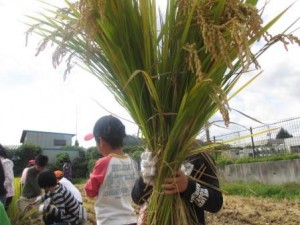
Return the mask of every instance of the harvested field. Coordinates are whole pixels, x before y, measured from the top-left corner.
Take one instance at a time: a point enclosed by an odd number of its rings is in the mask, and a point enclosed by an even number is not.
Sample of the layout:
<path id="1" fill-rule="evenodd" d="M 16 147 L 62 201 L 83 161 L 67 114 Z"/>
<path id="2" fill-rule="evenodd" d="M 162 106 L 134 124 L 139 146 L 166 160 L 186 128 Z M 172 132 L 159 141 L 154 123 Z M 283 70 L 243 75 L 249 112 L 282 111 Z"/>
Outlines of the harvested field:
<path id="1" fill-rule="evenodd" d="M 215 214 L 206 213 L 206 217 L 207 225 L 300 225 L 300 200 L 295 201 L 281 200 L 266 199 L 253 197 L 248 197 L 232 196 L 224 195 L 224 200 L 223 209 L 219 212 Z M 94 201 L 84 196 L 84 204 L 87 208 L 89 215 L 89 225 L 95 224 L 93 204 Z M 78 186 L 82 191 L 82 186 Z"/>
<path id="2" fill-rule="evenodd" d="M 223 209 L 219 213 L 215 214 L 207 214 L 207 224 L 214 225 L 270 225 L 300 225 L 300 200 L 295 201 L 279 200 L 266 199 L 251 197 L 229 196 L 224 196 L 224 200 Z"/>

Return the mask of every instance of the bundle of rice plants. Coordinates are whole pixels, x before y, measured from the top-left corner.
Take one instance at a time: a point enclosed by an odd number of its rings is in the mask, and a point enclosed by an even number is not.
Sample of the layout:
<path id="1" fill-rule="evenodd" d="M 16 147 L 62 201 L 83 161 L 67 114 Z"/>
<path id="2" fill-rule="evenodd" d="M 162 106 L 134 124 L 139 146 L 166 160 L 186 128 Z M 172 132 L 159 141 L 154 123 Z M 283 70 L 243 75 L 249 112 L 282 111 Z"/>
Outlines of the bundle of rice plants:
<path id="1" fill-rule="evenodd" d="M 48 41 L 57 44 L 53 56 L 53 66 L 58 66 L 65 57 L 67 61 L 67 66 L 72 66 L 72 60 L 78 60 L 112 92 L 116 99 L 129 113 L 140 129 L 145 141 L 145 145 L 153 154 L 157 160 L 157 176 L 154 182 L 154 190 L 150 198 L 147 220 L 147 224 L 171 225 L 178 221 L 182 224 L 193 224 L 192 217 L 178 195 L 166 196 L 162 194 L 161 185 L 166 177 L 172 176 L 188 155 L 197 153 L 203 149 L 193 150 L 193 144 L 199 132 L 217 111 L 221 113 L 225 124 L 229 124 L 229 112 L 228 95 L 243 73 L 252 68 L 259 68 L 258 57 L 278 41 L 299 43 L 299 39 L 285 31 L 275 36 L 268 35 L 266 31 L 282 17 L 286 10 L 266 23 L 262 23 L 261 11 L 256 8 L 258 0 L 167 0 L 166 10 L 158 15 L 156 0 L 79 0 L 75 2 L 66 1 L 66 7 L 47 6 L 45 12 L 31 18 L 35 21 L 30 24 L 31 30 L 44 37 L 37 54 L 46 48 Z M 260 50 L 254 54 L 251 50 L 251 46 L 262 37 L 265 41 Z"/>

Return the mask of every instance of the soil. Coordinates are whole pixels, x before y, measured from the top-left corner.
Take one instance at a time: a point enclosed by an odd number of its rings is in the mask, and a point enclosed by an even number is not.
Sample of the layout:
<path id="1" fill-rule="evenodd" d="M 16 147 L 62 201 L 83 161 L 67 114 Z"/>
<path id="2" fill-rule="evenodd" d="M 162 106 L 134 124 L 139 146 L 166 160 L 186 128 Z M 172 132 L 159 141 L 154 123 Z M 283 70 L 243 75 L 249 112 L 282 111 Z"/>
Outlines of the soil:
<path id="1" fill-rule="evenodd" d="M 300 225 L 300 200 L 293 201 L 281 200 L 275 200 L 258 198 L 252 197 L 228 196 L 224 196 L 224 200 L 223 209 L 219 212 L 215 214 L 206 213 L 206 221 L 208 225 L 272 225 Z"/>
<path id="2" fill-rule="evenodd" d="M 300 199 L 295 201 L 266 199 L 253 197 L 247 197 L 233 196 L 223 195 L 224 199 L 223 208 L 218 213 L 212 214 L 206 212 L 206 221 L 207 225 L 300 225 Z M 93 201 L 85 197 L 84 200 L 88 213 L 89 219 L 88 225 L 96 224 L 94 216 Z M 82 186 L 79 187 L 82 189 Z"/>

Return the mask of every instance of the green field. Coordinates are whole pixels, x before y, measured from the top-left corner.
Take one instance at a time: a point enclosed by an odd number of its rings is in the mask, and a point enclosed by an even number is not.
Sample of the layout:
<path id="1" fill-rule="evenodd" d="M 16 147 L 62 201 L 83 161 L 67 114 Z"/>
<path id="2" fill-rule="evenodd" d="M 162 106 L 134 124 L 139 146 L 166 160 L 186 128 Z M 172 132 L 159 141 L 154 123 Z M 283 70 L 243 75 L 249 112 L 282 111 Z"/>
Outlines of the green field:
<path id="1" fill-rule="evenodd" d="M 221 183 L 221 188 L 225 194 L 230 195 L 237 195 L 249 197 L 257 197 L 277 199 L 282 199 L 293 200 L 300 199 L 300 184 L 292 183 L 285 184 L 281 185 L 267 184 L 255 183 L 236 182 L 232 183 Z"/>

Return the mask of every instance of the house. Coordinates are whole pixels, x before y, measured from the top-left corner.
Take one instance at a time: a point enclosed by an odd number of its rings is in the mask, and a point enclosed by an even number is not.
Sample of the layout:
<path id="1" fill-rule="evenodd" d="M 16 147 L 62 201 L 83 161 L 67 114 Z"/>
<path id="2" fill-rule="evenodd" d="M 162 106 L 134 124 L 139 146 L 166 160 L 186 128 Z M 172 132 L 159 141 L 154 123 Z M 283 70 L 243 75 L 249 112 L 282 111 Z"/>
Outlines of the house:
<path id="1" fill-rule="evenodd" d="M 61 133 L 49 132 L 39 131 L 27 130 L 23 130 L 20 142 L 23 144 L 28 143 L 34 144 L 39 146 L 43 149 L 43 154 L 47 155 L 49 158 L 49 162 L 55 162 L 56 156 L 59 153 L 63 152 L 67 152 L 69 155 L 71 160 L 72 160 L 80 155 L 77 149 L 76 150 L 70 149 L 62 149 L 66 146 L 72 146 L 72 139 L 75 135 L 76 134 Z"/>
<path id="2" fill-rule="evenodd" d="M 298 136 L 299 137 L 295 137 L 285 138 L 284 141 L 284 145 L 287 150 L 287 152 L 292 153 L 300 153 L 300 137 Z"/>

